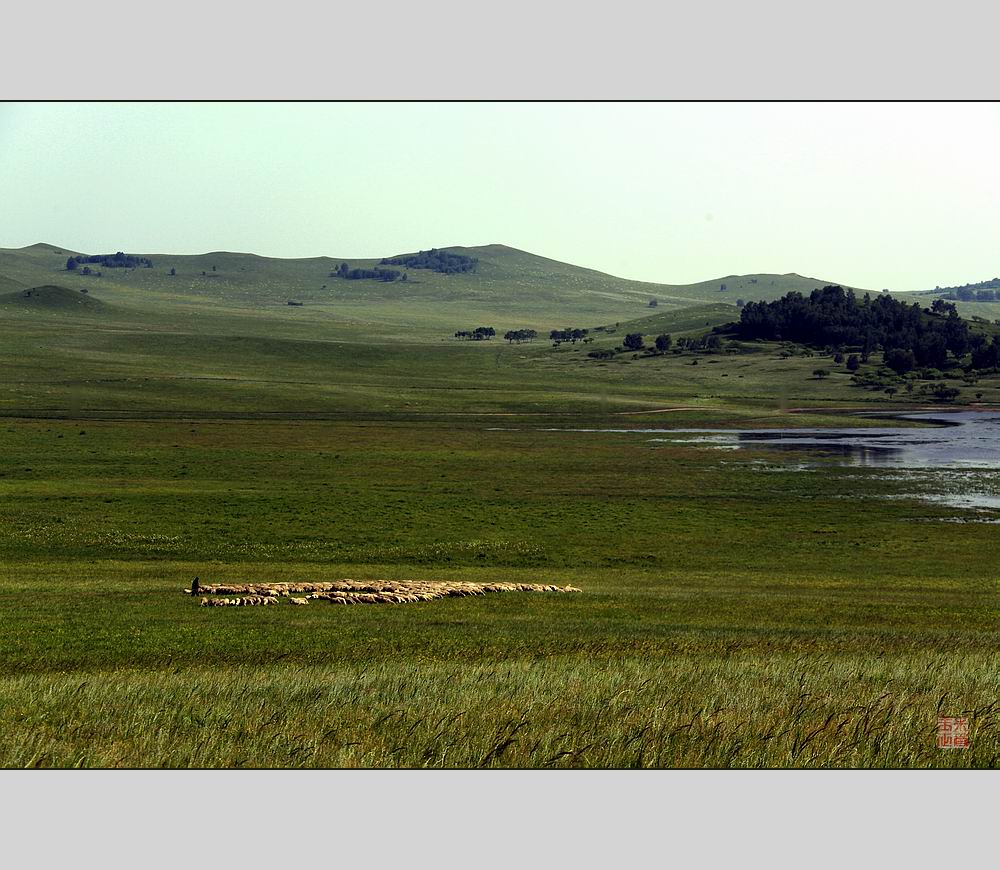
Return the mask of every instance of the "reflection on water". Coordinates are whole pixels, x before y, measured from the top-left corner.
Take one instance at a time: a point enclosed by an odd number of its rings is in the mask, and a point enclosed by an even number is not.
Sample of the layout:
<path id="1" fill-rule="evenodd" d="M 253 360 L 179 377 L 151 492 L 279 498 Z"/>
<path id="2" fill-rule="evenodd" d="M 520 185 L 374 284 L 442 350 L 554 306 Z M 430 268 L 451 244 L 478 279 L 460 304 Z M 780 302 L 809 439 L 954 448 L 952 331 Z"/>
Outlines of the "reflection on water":
<path id="1" fill-rule="evenodd" d="M 931 428 L 915 428 L 883 427 L 868 429 L 849 428 L 830 430 L 780 430 L 776 432 L 746 431 L 736 433 L 737 443 L 747 447 L 765 447 L 782 450 L 808 450 L 843 459 L 843 464 L 858 466 L 888 466 L 902 468 L 954 468 L 971 467 L 1000 468 L 1000 413 L 953 412 L 948 413 L 903 415 L 908 419 L 921 420 L 939 424 Z"/>
<path id="2" fill-rule="evenodd" d="M 780 463 L 781 470 L 807 470 L 825 463 L 843 467 L 879 467 L 895 479 L 903 478 L 920 490 L 895 497 L 924 499 L 978 513 L 953 520 L 964 522 L 996 522 L 1000 506 L 1000 417 L 1000 413 L 967 411 L 902 414 L 895 417 L 930 423 L 925 428 L 906 428 L 898 426 L 752 430 L 685 429 L 658 428 L 581 430 L 576 431 L 628 433 L 647 436 L 649 442 L 698 445 L 709 449 L 733 451 L 750 450 L 799 455 L 799 463 Z"/>
<path id="3" fill-rule="evenodd" d="M 700 429 L 613 429 L 588 431 L 645 433 L 657 435 L 654 441 L 699 444 L 709 447 L 761 449 L 784 451 L 805 451 L 841 460 L 840 464 L 856 466 L 884 466 L 902 468 L 1000 468 L 1000 413 L 989 412 L 958 411 L 899 415 L 901 418 L 924 421 L 932 425 L 925 428 L 882 427 L 821 429 L 817 428 L 736 430 Z"/>

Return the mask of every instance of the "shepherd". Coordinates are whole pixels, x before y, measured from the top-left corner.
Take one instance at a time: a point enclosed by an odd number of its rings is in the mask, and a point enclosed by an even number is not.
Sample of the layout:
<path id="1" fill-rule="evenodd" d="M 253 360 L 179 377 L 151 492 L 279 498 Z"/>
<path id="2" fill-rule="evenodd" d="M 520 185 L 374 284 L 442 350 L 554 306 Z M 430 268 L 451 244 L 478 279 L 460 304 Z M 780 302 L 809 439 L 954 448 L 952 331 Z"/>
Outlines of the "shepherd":
<path id="1" fill-rule="evenodd" d="M 199 592 L 199 578 L 196 576 L 193 581 L 191 587 L 191 594 L 196 596 Z"/>

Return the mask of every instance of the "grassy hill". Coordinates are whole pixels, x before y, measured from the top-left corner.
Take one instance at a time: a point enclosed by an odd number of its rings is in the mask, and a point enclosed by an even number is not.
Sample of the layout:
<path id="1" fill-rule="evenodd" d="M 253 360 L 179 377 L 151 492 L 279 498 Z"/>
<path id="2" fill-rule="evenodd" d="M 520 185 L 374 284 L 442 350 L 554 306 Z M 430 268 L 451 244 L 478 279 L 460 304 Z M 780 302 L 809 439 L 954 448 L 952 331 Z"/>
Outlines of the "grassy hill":
<path id="1" fill-rule="evenodd" d="M 106 311 L 108 307 L 105 303 L 93 297 L 89 294 L 54 285 L 37 287 L 0 294 L 0 309 L 6 310 L 19 309 L 30 309 L 34 311 L 82 313 L 92 314 Z"/>
<path id="2" fill-rule="evenodd" d="M 0 273 L 10 284 L 0 285 L 0 290 L 54 284 L 97 292 L 102 299 L 148 310 L 159 308 L 167 313 L 200 310 L 264 314 L 277 319 L 331 317 L 344 320 L 450 331 L 480 322 L 495 321 L 505 327 L 555 328 L 570 322 L 594 324 L 635 319 L 647 313 L 649 300 L 656 297 L 661 308 L 677 308 L 699 303 L 778 298 L 791 290 L 807 291 L 834 282 L 795 275 L 763 275 L 730 276 L 689 285 L 649 283 L 627 280 L 500 245 L 446 249 L 479 258 L 475 272 L 447 275 L 420 269 L 409 269 L 407 282 L 351 281 L 329 275 L 344 261 L 352 268 L 374 268 L 379 260 L 342 257 L 282 259 L 227 252 L 187 255 L 143 254 L 153 260 L 154 268 L 114 269 L 95 267 L 93 276 L 65 270 L 66 257 L 80 253 L 45 243 L 19 249 L 0 249 Z M 289 301 L 302 302 L 312 313 L 286 311 Z"/>
<path id="3" fill-rule="evenodd" d="M 154 268 L 102 269 L 99 278 L 65 270 L 66 257 L 78 253 L 50 245 L 0 251 L 0 273 L 19 288 L 0 294 L 0 414 L 453 415 L 483 413 L 604 413 L 691 402 L 709 412 L 722 406 L 757 411 L 789 404 L 808 405 L 811 397 L 831 405 L 871 401 L 844 376 L 819 383 L 810 377 L 814 364 L 804 358 L 769 362 L 724 357 L 689 366 L 690 359 L 674 357 L 634 360 L 627 354 L 612 361 L 592 360 L 589 351 L 617 346 L 628 332 L 642 332 L 649 342 L 660 333 L 696 335 L 738 317 L 734 299 L 784 295 L 790 289 L 810 290 L 827 282 L 797 276 L 753 276 L 672 288 L 673 293 L 656 292 L 658 307 L 649 308 L 650 290 L 668 287 L 631 282 L 501 246 L 451 249 L 480 259 L 476 273 L 447 275 L 410 269 L 411 281 L 382 284 L 371 280 L 350 281 L 328 276 L 340 262 L 374 268 L 377 260 L 285 259 L 219 252 L 193 256 L 150 255 Z M 550 328 L 589 328 L 588 342 L 552 348 L 547 338 Z M 496 327 L 498 339 L 476 342 L 455 340 L 454 331 L 486 324 Z M 533 327 L 540 337 L 532 343 L 508 345 L 500 337 L 510 328 Z M 982 388 L 988 402 L 998 395 L 991 384 Z"/>
<path id="4" fill-rule="evenodd" d="M 714 326 L 739 319 L 739 309 L 730 304 L 716 302 L 655 313 L 618 324 L 616 334 L 620 340 L 620 336 L 632 332 L 638 332 L 652 337 L 664 333 L 675 335 L 696 332 L 700 333 Z"/>

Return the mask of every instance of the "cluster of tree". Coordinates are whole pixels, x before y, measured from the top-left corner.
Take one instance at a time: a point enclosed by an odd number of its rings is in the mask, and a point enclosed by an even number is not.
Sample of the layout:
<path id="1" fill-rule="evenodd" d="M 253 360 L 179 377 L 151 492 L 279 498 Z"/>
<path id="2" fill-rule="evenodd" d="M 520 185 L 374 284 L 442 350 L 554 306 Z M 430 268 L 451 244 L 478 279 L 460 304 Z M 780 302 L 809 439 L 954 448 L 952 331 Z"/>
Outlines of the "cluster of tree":
<path id="1" fill-rule="evenodd" d="M 996 291 L 1000 290 L 1000 278 L 996 277 L 988 280 L 959 286 L 947 287 L 936 287 L 935 292 L 943 293 L 943 298 L 968 302 L 975 301 L 994 301 L 998 298 Z"/>
<path id="2" fill-rule="evenodd" d="M 718 350 L 722 347 L 722 338 L 717 334 L 713 333 L 709 333 L 698 337 L 680 337 L 676 343 L 676 350 L 704 351 L 705 350 L 713 351 Z"/>
<path id="3" fill-rule="evenodd" d="M 497 334 L 493 327 L 488 327 L 480 326 L 471 331 L 460 330 L 455 332 L 454 337 L 459 339 L 474 340 L 478 341 L 483 340 L 488 340 L 492 338 Z"/>
<path id="4" fill-rule="evenodd" d="M 349 280 L 373 279 L 385 282 L 392 282 L 401 277 L 403 281 L 407 280 L 406 274 L 396 270 L 376 268 L 370 269 L 361 269 L 357 268 L 351 269 L 347 263 L 342 263 L 338 269 L 330 273 L 328 277 L 337 277 Z"/>
<path id="5" fill-rule="evenodd" d="M 432 248 L 428 251 L 421 251 L 416 254 L 406 255 L 389 258 L 384 258 L 380 261 L 381 265 L 388 265 L 405 266 L 411 268 L 427 269 L 446 274 L 470 272 L 475 270 L 478 262 L 476 258 Z"/>
<path id="6" fill-rule="evenodd" d="M 152 268 L 153 264 L 151 259 L 127 254 L 120 251 L 112 255 L 78 255 L 67 259 L 66 267 L 67 271 L 75 271 L 80 264 L 99 264 L 107 268 L 136 268 L 141 267 Z M 88 269 L 84 274 L 91 274 Z"/>
<path id="7" fill-rule="evenodd" d="M 972 352 L 972 368 L 977 369 L 995 369 L 1000 368 L 1000 335 L 994 335 L 992 341 L 988 341 L 984 335 L 973 335 L 970 341 Z"/>
<path id="8" fill-rule="evenodd" d="M 511 330 L 505 333 L 503 337 L 510 343 L 516 342 L 519 343 L 532 340 L 538 335 L 535 329 L 519 329 L 517 330 Z"/>
<path id="9" fill-rule="evenodd" d="M 551 330 L 549 336 L 552 341 L 558 343 L 566 341 L 574 343 L 585 338 L 589 334 L 589 329 L 575 328 L 567 328 L 560 330 Z"/>
<path id="10" fill-rule="evenodd" d="M 786 340 L 819 347 L 849 345 L 860 346 L 863 356 L 879 348 L 885 352 L 887 366 L 905 369 L 911 354 L 915 365 L 943 368 L 949 352 L 956 358 L 962 357 L 970 348 L 969 324 L 957 315 L 955 308 L 939 300 L 931 311 L 923 311 L 918 304 L 907 304 L 884 294 L 872 299 L 868 293 L 859 301 L 852 292 L 836 285 L 814 290 L 808 297 L 794 291 L 773 302 L 749 302 L 741 310 L 741 318 L 736 327 L 739 337 L 745 339 Z"/>
<path id="11" fill-rule="evenodd" d="M 992 289 L 986 289 L 974 290 L 970 288 L 960 288 L 952 292 L 947 293 L 941 298 L 969 302 L 992 302 L 998 300 L 1000 291 Z"/>

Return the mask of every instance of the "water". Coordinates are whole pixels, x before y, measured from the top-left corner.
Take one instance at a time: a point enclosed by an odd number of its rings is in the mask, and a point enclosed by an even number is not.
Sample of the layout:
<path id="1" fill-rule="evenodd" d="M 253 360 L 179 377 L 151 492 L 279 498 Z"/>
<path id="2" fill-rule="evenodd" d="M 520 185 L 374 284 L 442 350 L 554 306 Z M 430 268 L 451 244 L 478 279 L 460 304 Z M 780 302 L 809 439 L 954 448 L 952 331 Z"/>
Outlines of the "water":
<path id="1" fill-rule="evenodd" d="M 1000 469 L 1000 413 L 967 411 L 900 414 L 897 418 L 922 421 L 932 425 L 918 428 L 896 426 L 734 430 L 706 429 L 607 429 L 582 431 L 629 433 L 655 435 L 650 441 L 680 444 L 694 444 L 719 449 L 763 449 L 798 453 L 808 452 L 846 466 L 877 466 L 895 468 L 975 468 Z"/>
<path id="2" fill-rule="evenodd" d="M 904 419 L 925 422 L 925 427 L 898 426 L 735 430 L 662 428 L 577 430 L 645 435 L 650 443 L 688 444 L 737 453 L 748 450 L 785 454 L 777 469 L 762 463 L 761 470 L 808 471 L 824 466 L 882 468 L 890 478 L 902 481 L 913 491 L 890 497 L 926 499 L 967 512 L 961 517 L 949 518 L 956 522 L 1000 522 L 1000 412 L 944 411 L 895 415 L 886 419 Z M 796 462 L 787 462 L 795 454 Z"/>

